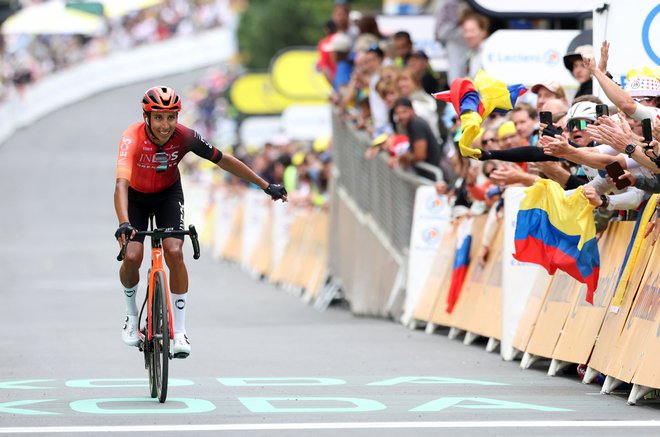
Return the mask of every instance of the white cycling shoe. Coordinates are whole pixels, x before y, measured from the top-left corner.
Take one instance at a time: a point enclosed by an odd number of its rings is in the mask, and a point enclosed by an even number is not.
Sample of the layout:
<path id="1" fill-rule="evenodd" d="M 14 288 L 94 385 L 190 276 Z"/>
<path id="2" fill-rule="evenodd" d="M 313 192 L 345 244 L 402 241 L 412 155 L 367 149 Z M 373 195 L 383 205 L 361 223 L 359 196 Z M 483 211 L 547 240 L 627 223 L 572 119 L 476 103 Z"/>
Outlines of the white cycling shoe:
<path id="1" fill-rule="evenodd" d="M 172 354 L 174 358 L 185 359 L 190 355 L 191 349 L 190 343 L 186 334 L 184 333 L 175 333 L 174 337 L 173 346 L 173 354 Z"/>
<path id="2" fill-rule="evenodd" d="M 122 341 L 129 346 L 137 346 L 140 344 L 141 340 L 138 334 L 138 315 L 127 315 L 126 314 L 122 331 Z"/>

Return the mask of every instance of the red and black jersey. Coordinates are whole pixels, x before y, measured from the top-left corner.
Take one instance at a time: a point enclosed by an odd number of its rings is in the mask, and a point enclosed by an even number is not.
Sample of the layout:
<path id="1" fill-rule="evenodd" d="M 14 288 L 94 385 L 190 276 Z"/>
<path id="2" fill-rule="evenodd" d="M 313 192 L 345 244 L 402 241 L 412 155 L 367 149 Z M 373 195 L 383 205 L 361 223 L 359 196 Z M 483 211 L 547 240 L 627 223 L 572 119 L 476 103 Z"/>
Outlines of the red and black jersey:
<path id="1" fill-rule="evenodd" d="M 129 186 L 140 192 L 147 193 L 159 192 L 173 185 L 180 177 L 178 164 L 188 152 L 192 152 L 199 156 L 215 163 L 219 162 L 222 158 L 222 152 L 210 144 L 195 131 L 180 124 L 177 125 L 173 134 L 166 144 L 159 148 L 149 138 L 146 131 L 147 126 L 145 122 L 138 122 L 128 127 L 121 137 L 117 162 L 116 177 L 129 180 Z M 164 156 L 161 160 L 156 155 L 159 151 L 167 157 L 166 169 L 157 171 L 158 167 L 164 168 Z"/>

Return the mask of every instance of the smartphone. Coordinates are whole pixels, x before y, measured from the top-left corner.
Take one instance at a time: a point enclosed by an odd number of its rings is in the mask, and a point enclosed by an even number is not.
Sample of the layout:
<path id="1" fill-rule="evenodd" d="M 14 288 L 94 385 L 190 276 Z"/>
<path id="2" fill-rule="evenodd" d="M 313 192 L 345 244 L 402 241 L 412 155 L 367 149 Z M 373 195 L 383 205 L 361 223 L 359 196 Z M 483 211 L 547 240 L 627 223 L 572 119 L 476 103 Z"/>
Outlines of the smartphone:
<path id="1" fill-rule="evenodd" d="M 622 189 L 627 187 L 631 185 L 630 180 L 626 179 L 619 179 L 620 176 L 624 174 L 624 170 L 621 165 L 618 161 L 614 161 L 604 167 L 608 174 L 614 181 L 617 189 Z"/>
<path id="2" fill-rule="evenodd" d="M 541 111 L 539 114 L 540 119 L 540 123 L 547 124 L 545 125 L 550 126 L 553 124 L 552 113 L 553 112 L 547 111 Z"/>
<path id="3" fill-rule="evenodd" d="M 644 140 L 644 142 L 648 144 L 649 143 L 653 140 L 652 127 L 651 119 L 646 118 L 641 121 Z"/>
<path id="4" fill-rule="evenodd" d="M 596 107 L 596 112 L 597 118 L 600 118 L 602 116 L 609 116 L 609 109 L 607 105 L 605 104 L 597 104 Z"/>

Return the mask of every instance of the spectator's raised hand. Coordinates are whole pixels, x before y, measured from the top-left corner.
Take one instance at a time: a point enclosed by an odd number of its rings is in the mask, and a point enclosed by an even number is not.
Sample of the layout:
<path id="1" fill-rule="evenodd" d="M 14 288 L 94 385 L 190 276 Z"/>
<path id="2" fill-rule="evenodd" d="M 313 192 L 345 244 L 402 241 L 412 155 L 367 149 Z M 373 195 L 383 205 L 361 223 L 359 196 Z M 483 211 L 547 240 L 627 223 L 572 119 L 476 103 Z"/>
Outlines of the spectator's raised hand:
<path id="1" fill-rule="evenodd" d="M 652 129 L 653 137 L 656 138 L 660 138 L 660 120 L 657 119 L 659 118 L 656 118 L 652 120 Z"/>
<path id="2" fill-rule="evenodd" d="M 603 73 L 607 73 L 607 65 L 609 57 L 609 48 L 610 44 L 607 40 L 603 40 L 600 53 L 601 55 L 600 60 L 598 64 L 598 69 Z"/>
<path id="3" fill-rule="evenodd" d="M 565 157 L 571 154 L 573 147 L 569 144 L 567 139 L 560 136 L 553 137 L 555 138 L 545 137 L 551 140 L 542 146 L 545 154 L 558 157 Z"/>
<path id="4" fill-rule="evenodd" d="M 593 74 L 597 68 L 597 64 L 595 58 L 595 56 L 591 54 L 583 54 L 582 57 L 585 67 Z"/>
<path id="5" fill-rule="evenodd" d="M 598 207 L 602 205 L 602 201 L 599 194 L 596 191 L 594 187 L 588 185 L 583 187 L 583 193 L 585 196 L 594 207 Z"/>
<path id="6" fill-rule="evenodd" d="M 636 180 L 637 180 L 636 176 L 627 170 L 626 171 L 625 169 L 623 174 L 619 176 L 618 180 L 629 180 L 631 184 L 631 186 L 635 186 Z M 615 183 L 614 182 L 608 174 L 608 182 L 611 181 L 611 183 Z"/>
<path id="7" fill-rule="evenodd" d="M 615 120 L 611 117 L 602 117 L 599 121 L 599 125 L 590 125 L 585 129 L 591 138 L 600 143 L 609 145 L 619 152 L 623 153 L 626 145 L 635 141 L 637 137 L 632 131 L 627 121 L 622 118 Z"/>

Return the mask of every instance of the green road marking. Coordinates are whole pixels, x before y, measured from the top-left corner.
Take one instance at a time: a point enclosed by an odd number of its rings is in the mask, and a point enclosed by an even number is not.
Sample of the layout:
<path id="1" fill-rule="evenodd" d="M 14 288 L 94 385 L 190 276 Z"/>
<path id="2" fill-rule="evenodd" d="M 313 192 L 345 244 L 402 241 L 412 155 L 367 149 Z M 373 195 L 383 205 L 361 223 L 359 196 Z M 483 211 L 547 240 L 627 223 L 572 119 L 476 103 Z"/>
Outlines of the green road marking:
<path id="1" fill-rule="evenodd" d="M 302 377 L 300 378 L 216 378 L 220 383 L 226 386 L 236 387 L 259 386 L 329 386 L 346 384 L 345 380 L 333 378 L 310 378 Z"/>
<path id="2" fill-rule="evenodd" d="M 188 414 L 210 412 L 216 409 L 215 405 L 207 400 L 187 398 L 168 398 L 166 406 L 159 403 L 157 399 L 145 398 L 108 398 L 104 399 L 92 399 L 75 401 L 70 403 L 70 408 L 76 412 L 92 414 L 177 414 L 185 413 Z M 122 405 L 126 408 L 103 408 L 99 404 L 117 404 Z M 177 402 L 186 405 L 183 407 L 176 407 Z M 141 407 L 135 403 L 149 404 L 144 407 Z"/>
<path id="3" fill-rule="evenodd" d="M 487 409 L 491 410 L 504 409 L 529 410 L 548 412 L 569 412 L 574 410 L 561 408 L 549 407 L 531 404 L 506 401 L 488 398 L 476 397 L 443 397 L 409 410 L 411 412 L 435 412 L 444 410 L 451 407 L 471 409 Z M 458 405 L 464 401 L 473 402 L 478 402 L 479 404 Z"/>
<path id="4" fill-rule="evenodd" d="M 477 380 L 442 377 L 420 377 L 412 376 L 410 377 L 399 377 L 370 383 L 366 385 L 379 386 L 390 386 L 409 383 L 416 384 L 466 384 L 492 386 L 505 386 L 510 384 L 494 382 Z"/>
<path id="5" fill-rule="evenodd" d="M 378 401 L 360 398 L 334 397 L 239 397 L 239 401 L 253 413 L 336 413 L 359 412 L 367 412 L 385 410 L 387 407 Z M 271 402 L 286 402 L 289 404 L 303 404 L 295 407 L 280 407 L 276 406 Z M 318 406 L 319 403 L 339 403 L 350 404 L 350 406 Z"/>
<path id="6" fill-rule="evenodd" d="M 73 388 L 117 388 L 140 387 L 149 387 L 148 378 L 108 378 L 106 379 L 88 379 L 70 380 L 65 382 L 65 386 Z M 171 387 L 188 386 L 194 385 L 194 382 L 186 379 L 169 379 L 168 385 Z"/>
<path id="7" fill-rule="evenodd" d="M 14 408 L 20 406 L 53 401 L 55 400 L 50 399 L 46 400 L 31 400 L 15 401 L 0 403 L 0 414 L 5 413 L 15 415 L 56 415 L 60 413 L 47 412 L 45 411 L 30 410 L 21 408 Z"/>
<path id="8" fill-rule="evenodd" d="M 38 382 L 55 381 L 54 379 L 29 379 L 31 380 L 7 381 L 0 381 L 0 389 L 7 389 L 34 390 L 38 389 L 41 390 L 54 388 L 52 387 L 47 387 L 24 385 L 25 384 L 29 384 Z"/>

